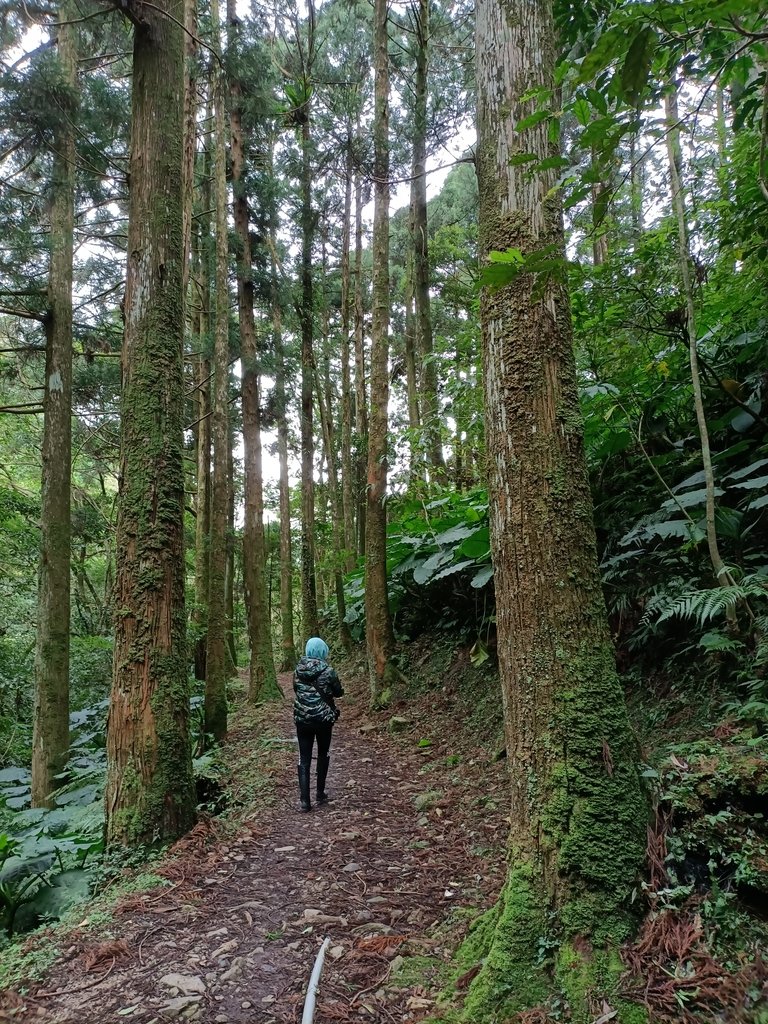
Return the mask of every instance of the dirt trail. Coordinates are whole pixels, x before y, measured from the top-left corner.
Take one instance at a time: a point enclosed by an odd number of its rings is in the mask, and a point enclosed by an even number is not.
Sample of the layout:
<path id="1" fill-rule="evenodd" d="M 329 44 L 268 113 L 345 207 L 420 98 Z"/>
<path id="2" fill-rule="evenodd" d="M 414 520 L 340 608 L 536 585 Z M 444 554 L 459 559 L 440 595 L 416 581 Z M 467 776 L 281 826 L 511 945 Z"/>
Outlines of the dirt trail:
<path id="1" fill-rule="evenodd" d="M 395 739 L 369 721 L 353 699 L 346 701 L 334 737 L 327 788 L 333 802 L 306 814 L 299 813 L 293 726 L 289 701 L 269 712 L 274 733 L 288 742 L 278 745 L 274 803 L 228 841 L 217 840 L 201 826 L 183 844 L 166 871 L 173 886 L 130 899 L 110 923 L 109 934 L 80 933 L 15 1019 L 60 1024 L 158 1024 L 169 1019 L 194 1020 L 203 1024 L 286 1024 L 299 1021 L 311 967 L 323 937 L 332 939 L 318 998 L 314 1024 L 351 1021 L 411 1022 L 425 1018 L 432 1005 L 425 986 L 447 952 L 428 932 L 437 922 L 458 920 L 448 916 L 456 906 L 483 906 L 502 881 L 498 842 L 504 831 L 500 810 L 480 811 L 469 806 L 501 785 L 501 769 L 484 763 L 448 766 L 450 747 L 420 750 L 414 740 Z M 283 676 L 280 685 L 290 694 L 290 676 Z M 401 957 L 423 956 L 417 966 Z"/>

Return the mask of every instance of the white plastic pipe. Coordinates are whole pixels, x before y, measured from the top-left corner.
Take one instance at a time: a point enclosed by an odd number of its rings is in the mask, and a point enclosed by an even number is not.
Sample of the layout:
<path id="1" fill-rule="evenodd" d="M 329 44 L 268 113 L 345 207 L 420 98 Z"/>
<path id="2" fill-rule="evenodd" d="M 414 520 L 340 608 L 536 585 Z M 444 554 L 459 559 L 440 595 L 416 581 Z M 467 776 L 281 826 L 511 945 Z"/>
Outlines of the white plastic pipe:
<path id="1" fill-rule="evenodd" d="M 319 983 L 324 963 L 325 954 L 331 940 L 328 936 L 323 942 L 318 952 L 310 978 L 306 996 L 301 1020 L 301 1024 L 312 1024 L 314 1017 L 315 1003 L 319 987 Z"/>

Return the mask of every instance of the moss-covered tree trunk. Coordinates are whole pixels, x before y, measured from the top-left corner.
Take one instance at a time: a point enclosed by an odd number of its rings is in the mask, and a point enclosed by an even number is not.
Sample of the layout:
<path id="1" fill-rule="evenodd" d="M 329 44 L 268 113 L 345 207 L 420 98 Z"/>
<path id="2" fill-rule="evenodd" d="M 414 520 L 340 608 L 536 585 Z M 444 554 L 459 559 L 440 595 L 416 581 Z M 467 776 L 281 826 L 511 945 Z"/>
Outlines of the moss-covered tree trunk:
<path id="1" fill-rule="evenodd" d="M 107 732 L 106 835 L 108 843 L 129 845 L 182 835 L 195 821 L 195 795 L 190 751 L 184 591 L 183 344 L 184 305 L 183 286 L 182 162 L 184 113 L 184 12 L 182 0 L 158 0 L 157 9 L 144 7 L 134 33 L 128 256 L 125 296 L 120 491 L 116 552 L 114 672 Z"/>
<path id="2" fill-rule="evenodd" d="M 215 306 L 212 409 L 212 433 L 213 461 L 210 534 L 209 539 L 209 586 L 205 704 L 205 728 L 217 741 L 223 739 L 227 729 L 227 684 L 228 672 L 226 594 L 229 436 L 228 415 L 229 317 L 226 155 L 225 80 L 223 70 L 215 69 L 214 74 L 214 154 L 213 179 L 215 222 Z M 218 0 L 214 0 L 211 9 L 214 41 L 218 44 L 219 32 Z"/>
<path id="3" fill-rule="evenodd" d="M 491 537 L 496 589 L 499 659 L 511 784 L 509 874 L 498 908 L 487 918 L 477 953 L 484 961 L 465 1001 L 466 1020 L 503 1020 L 521 1009 L 543 1003 L 557 990 L 565 991 L 573 1021 L 592 1022 L 603 995 L 618 1012 L 617 1021 L 631 1019 L 615 994 L 621 968 L 617 948 L 632 929 L 628 903 L 644 856 L 646 812 L 622 690 L 617 677 L 598 571 L 592 509 L 583 448 L 567 288 L 556 275 L 537 282 L 523 273 L 503 289 L 482 293 L 481 314 Z M 477 7 L 478 155 L 481 253 L 516 247 L 526 254 L 550 245 L 563 250 L 563 230 L 554 172 L 533 173 L 511 161 L 516 153 L 534 153 L 541 160 L 558 155 L 546 122 L 518 131 L 515 125 L 535 109 L 535 102 L 521 98 L 532 89 L 553 89 L 555 41 L 551 0 L 479 0 Z"/>
<path id="4" fill-rule="evenodd" d="M 388 602 L 386 567 L 386 508 L 389 372 L 388 366 L 389 344 L 389 121 L 388 9 L 386 0 L 375 0 L 374 15 L 375 108 L 374 113 L 374 217 L 372 251 L 373 263 L 371 353 L 371 400 L 368 445 L 365 565 L 365 593 L 366 639 L 371 700 L 375 702 L 384 686 L 394 641 Z"/>
<path id="5" fill-rule="evenodd" d="M 76 158 L 74 121 L 77 103 L 77 62 L 75 26 L 67 23 L 73 16 L 71 3 L 65 1 L 60 10 L 58 34 L 58 68 L 62 87 L 56 96 L 61 117 L 54 134 L 50 205 L 50 252 L 47 317 L 45 322 L 46 344 L 39 562 L 31 796 L 33 806 L 44 806 L 56 784 L 54 778 L 63 768 L 69 745 L 69 647 L 70 613 L 71 516 L 72 297 Z"/>
<path id="6" fill-rule="evenodd" d="M 244 477 L 243 573 L 251 650 L 248 695 L 252 702 L 279 697 L 272 646 L 271 623 L 268 608 L 263 513 L 263 486 L 259 366 L 254 311 L 254 290 L 250 233 L 250 208 L 245 186 L 245 149 L 242 125 L 243 85 L 240 79 L 237 28 L 239 22 L 234 0 L 227 0 L 228 54 L 230 89 L 231 166 L 234 201 L 234 221 L 237 238 L 237 279 L 242 378 L 241 387 L 243 423 Z"/>

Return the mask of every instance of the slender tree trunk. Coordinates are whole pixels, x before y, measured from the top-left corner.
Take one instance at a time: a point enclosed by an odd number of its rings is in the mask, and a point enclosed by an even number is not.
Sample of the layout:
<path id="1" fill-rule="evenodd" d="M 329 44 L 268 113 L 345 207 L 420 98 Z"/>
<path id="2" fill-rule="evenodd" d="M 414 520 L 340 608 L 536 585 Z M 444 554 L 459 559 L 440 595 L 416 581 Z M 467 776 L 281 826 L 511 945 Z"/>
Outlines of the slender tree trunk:
<path id="1" fill-rule="evenodd" d="M 212 408 L 213 473 L 212 478 L 211 525 L 209 544 L 209 588 L 205 704 L 205 729 L 217 741 L 222 740 L 227 730 L 227 685 L 228 665 L 226 643 L 226 588 L 229 436 L 228 392 L 229 340 L 228 242 L 226 164 L 225 78 L 223 70 L 217 67 L 214 71 L 214 140 L 213 183 L 215 219 L 215 307 Z M 211 9 L 214 46 L 219 49 L 219 0 L 214 0 Z"/>
<path id="2" fill-rule="evenodd" d="M 289 475 L 288 469 L 289 437 L 287 416 L 285 356 L 282 335 L 282 319 L 277 269 L 277 239 L 278 223 L 277 206 L 273 205 L 270 218 L 271 280 L 271 295 L 273 326 L 273 344 L 275 356 L 275 389 L 276 395 L 279 472 L 280 546 L 280 573 L 281 671 L 287 671 L 294 667 L 297 660 L 294 638 L 293 605 L 293 567 Z M 270 152 L 270 166 L 272 166 L 272 152 Z"/>
<path id="3" fill-rule="evenodd" d="M 705 516 L 707 543 L 711 562 L 718 585 L 729 586 L 735 582 L 721 556 L 717 537 L 715 483 L 698 358 L 696 316 L 684 187 L 682 179 L 683 162 L 679 134 L 679 114 L 676 88 L 671 84 L 665 98 L 665 110 L 667 125 L 667 143 L 672 199 L 672 203 L 678 227 L 679 263 L 686 303 L 686 322 L 689 350 L 689 359 L 696 416 L 699 433 L 705 484 Z"/>
<path id="4" fill-rule="evenodd" d="M 194 651 L 195 678 L 203 681 L 206 677 L 206 665 L 209 549 L 211 498 L 211 409 L 209 381 L 211 372 L 211 361 L 201 353 L 197 361 L 197 456 L 197 484 L 195 536 L 195 604 L 193 616 L 197 634 Z M 205 283 L 202 289 L 203 297 L 198 329 L 201 348 L 208 345 L 208 318 L 207 305 L 210 300 L 210 287 L 207 269 L 202 272 Z"/>
<path id="5" fill-rule="evenodd" d="M 598 570 L 592 508 L 583 447 L 567 286 L 553 277 L 538 283 L 523 273 L 503 289 L 482 292 L 481 309 L 491 540 L 495 576 L 499 665 L 512 793 L 507 884 L 488 919 L 478 956 L 483 963 L 467 994 L 465 1020 L 511 1019 L 518 1011 L 540 1005 L 562 985 L 574 1021 L 592 1021 L 605 997 L 623 1021 L 625 1009 L 616 993 L 622 969 L 617 947 L 630 934 L 630 896 L 644 855 L 647 813 L 635 762 L 635 748 L 615 667 Z M 526 93 L 553 89 L 556 46 L 552 7 L 548 0 L 520 0 L 513 9 L 494 0 L 477 0 L 478 160 L 481 255 L 514 247 L 528 254 L 550 245 L 564 250 L 562 222 L 554 171 L 532 175 L 513 163 L 517 152 L 532 152 L 541 161 L 558 154 L 543 123 L 518 131 L 517 123 L 536 108 Z M 557 934 L 556 981 L 548 971 L 541 944 Z"/>
<path id="6" fill-rule="evenodd" d="M 184 118 L 184 13 L 182 0 L 157 0 L 157 9 L 146 7 L 134 35 L 129 221 L 123 357 L 120 494 L 116 547 L 117 563 L 114 673 L 107 732 L 106 835 L 108 843 L 134 844 L 171 839 L 185 832 L 195 820 L 195 798 L 189 734 L 189 696 L 186 659 L 183 427 L 184 397 L 183 336 L 184 315 L 182 179 Z"/>
<path id="7" fill-rule="evenodd" d="M 630 202 L 631 232 L 633 243 L 636 247 L 643 231 L 643 198 L 644 176 L 644 158 L 637 155 L 637 135 L 634 131 L 630 137 Z"/>
<path id="8" fill-rule="evenodd" d="M 374 115 L 374 220 L 372 249 L 373 271 L 371 374 L 371 407 L 368 446 L 365 589 L 366 639 L 371 699 L 374 703 L 385 685 L 394 641 L 388 602 L 386 566 L 386 503 L 389 380 L 388 358 L 389 350 L 389 106 L 388 19 L 387 0 L 375 0 L 374 19 L 375 108 Z"/>
<path id="9" fill-rule="evenodd" d="M 419 393 L 416 365 L 416 319 L 414 313 L 413 284 L 413 261 L 411 258 L 407 272 L 405 304 L 405 334 L 404 339 L 408 417 L 411 439 L 409 446 L 409 482 L 412 487 L 419 480 L 425 480 L 423 448 L 419 435 L 420 422 Z"/>
<path id="10" fill-rule="evenodd" d="M 184 0 L 185 48 L 184 138 L 183 182 L 183 289 L 186 298 L 188 285 L 190 245 L 191 245 L 195 158 L 196 153 L 197 77 L 197 0 Z"/>
<path id="11" fill-rule="evenodd" d="M 608 238 L 604 223 L 606 212 L 603 196 L 610 189 L 610 185 L 602 181 L 592 182 L 591 190 L 592 212 L 592 236 L 593 266 L 600 266 L 606 261 L 608 254 Z M 599 169 L 599 159 L 597 153 L 597 148 L 592 146 L 592 170 Z"/>
<path id="12" fill-rule="evenodd" d="M 357 489 L 357 554 L 363 556 L 365 551 L 367 494 L 366 483 L 368 440 L 368 422 L 364 332 L 363 271 L 363 232 L 362 221 L 363 199 L 362 179 L 359 171 L 356 176 L 355 189 L 355 272 L 354 317 L 355 383 L 355 423 L 357 438 L 356 469 Z"/>
<path id="13" fill-rule="evenodd" d="M 227 517 L 225 595 L 226 632 L 227 676 L 232 677 L 237 673 L 237 650 L 235 636 L 234 623 L 235 571 L 236 562 L 235 549 L 235 490 L 234 447 L 235 441 L 233 425 L 230 418 L 228 433 L 227 482 Z"/>
<path id="14" fill-rule="evenodd" d="M 238 243 L 237 280 L 241 348 L 244 463 L 244 491 L 243 568 L 251 654 L 249 673 L 249 699 L 253 702 L 282 696 L 277 684 L 272 646 L 271 620 L 268 611 L 263 512 L 263 486 L 259 362 L 254 314 L 254 291 L 250 234 L 250 209 L 244 181 L 245 153 L 242 124 L 243 84 L 234 72 L 230 74 L 231 113 L 231 158 L 234 201 L 234 220 Z M 227 0 L 230 57 L 235 56 L 237 16 L 235 0 Z"/>
<path id="15" fill-rule="evenodd" d="M 342 490 L 343 529 L 345 556 L 345 571 L 350 572 L 355 566 L 354 515 L 354 492 L 352 454 L 352 401 L 350 355 L 350 258 L 353 167 L 351 138 L 348 138 L 346 151 L 344 215 L 342 233 L 341 276 L 341 430 L 341 466 Z"/>
<path id="16" fill-rule="evenodd" d="M 191 618 L 195 626 L 194 671 L 196 680 L 206 680 L 206 663 L 209 581 L 209 543 L 211 519 L 211 463 L 212 449 L 211 426 L 211 338 L 210 334 L 212 293 L 211 288 L 211 270 L 214 262 L 211 253 L 211 189 L 210 180 L 212 165 L 209 145 L 202 160 L 203 182 L 199 223 L 199 252 L 196 256 L 196 288 L 199 304 L 197 319 L 197 372 L 196 445 L 197 481 L 195 545 L 195 603 Z M 212 105 L 208 100 L 206 122 L 211 123 Z"/>
<path id="17" fill-rule="evenodd" d="M 314 523 L 315 512 L 314 481 L 313 374 L 314 301 L 313 292 L 312 255 L 315 215 L 311 205 L 312 181 L 310 115 L 308 100 L 304 112 L 305 119 L 302 131 L 302 168 L 301 185 L 302 207 L 301 219 L 302 235 L 301 270 L 302 286 L 301 325 L 301 462 L 302 469 L 301 490 L 301 565 L 302 631 L 305 639 L 318 634 L 317 587 L 315 572 L 315 546 Z"/>
<path id="18" fill-rule="evenodd" d="M 421 361 L 421 415 L 425 438 L 426 454 L 432 479 L 438 482 L 445 482 L 445 463 L 443 454 L 439 411 L 437 369 L 433 354 L 434 349 L 429 286 L 430 271 L 429 262 L 426 177 L 426 150 L 428 82 L 429 0 L 416 0 L 411 6 L 415 37 L 414 117 L 410 205 L 410 225 L 413 249 L 413 285 L 416 333 Z"/>
<path id="19" fill-rule="evenodd" d="M 32 806 L 45 806 L 56 784 L 55 777 L 63 768 L 69 747 L 69 647 L 70 613 L 71 512 L 72 292 L 76 158 L 74 121 L 77 107 L 77 60 L 75 26 L 66 23 L 73 15 L 73 5 L 67 0 L 60 9 L 62 25 L 58 27 L 58 57 L 62 80 L 70 94 L 59 96 L 60 116 L 54 135 L 50 216 L 50 254 L 46 332 L 46 353 L 42 458 L 39 579 L 35 665 L 35 697 L 32 763 Z"/>
<path id="20" fill-rule="evenodd" d="M 339 624 L 339 637 L 342 645 L 346 651 L 351 647 L 351 637 L 346 619 L 346 605 L 344 592 L 342 568 L 344 559 L 342 502 L 338 479 L 338 468 L 334 440 L 330 375 L 328 360 L 326 355 L 324 382 L 317 376 L 317 388 L 323 443 L 328 471 L 328 483 L 332 528 L 332 540 L 333 544 L 332 559 L 334 586 Z"/>

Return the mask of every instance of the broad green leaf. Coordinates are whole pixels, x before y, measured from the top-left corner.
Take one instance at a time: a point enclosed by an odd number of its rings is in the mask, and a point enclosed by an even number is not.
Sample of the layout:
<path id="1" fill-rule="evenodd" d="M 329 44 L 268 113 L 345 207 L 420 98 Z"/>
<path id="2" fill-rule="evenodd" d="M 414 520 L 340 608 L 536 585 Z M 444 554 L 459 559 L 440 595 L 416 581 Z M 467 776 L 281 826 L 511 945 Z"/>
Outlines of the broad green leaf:
<path id="1" fill-rule="evenodd" d="M 585 127 L 589 124 L 592 114 L 592 107 L 589 101 L 585 97 L 580 97 L 573 103 L 573 112 L 579 124 Z"/>
<path id="2" fill-rule="evenodd" d="M 515 127 L 517 132 L 521 132 L 536 126 L 537 125 L 553 116 L 552 112 L 547 110 L 538 110 L 518 121 Z"/>
<path id="3" fill-rule="evenodd" d="M 493 569 L 492 565 L 488 565 L 478 571 L 471 581 L 471 586 L 476 589 L 479 589 L 486 585 L 493 577 Z"/>
<path id="4" fill-rule="evenodd" d="M 451 565 L 437 573 L 432 579 L 432 581 L 436 581 L 463 570 L 470 567 L 474 567 L 476 564 L 474 560 L 466 560 Z"/>

